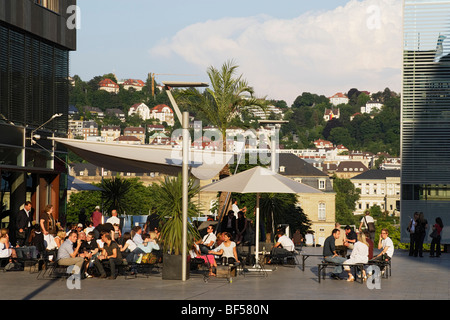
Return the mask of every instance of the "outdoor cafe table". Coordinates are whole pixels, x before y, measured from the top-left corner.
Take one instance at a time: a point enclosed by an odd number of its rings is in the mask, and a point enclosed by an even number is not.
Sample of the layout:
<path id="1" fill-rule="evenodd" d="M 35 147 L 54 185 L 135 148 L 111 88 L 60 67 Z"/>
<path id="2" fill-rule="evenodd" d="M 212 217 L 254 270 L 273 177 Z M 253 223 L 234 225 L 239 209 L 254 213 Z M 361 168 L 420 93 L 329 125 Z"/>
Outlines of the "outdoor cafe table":
<path id="1" fill-rule="evenodd" d="M 304 271 L 305 267 L 305 262 L 307 258 L 311 256 L 314 257 L 323 257 L 323 254 L 310 253 L 306 253 L 302 252 L 300 254 L 302 257 L 302 271 Z"/>

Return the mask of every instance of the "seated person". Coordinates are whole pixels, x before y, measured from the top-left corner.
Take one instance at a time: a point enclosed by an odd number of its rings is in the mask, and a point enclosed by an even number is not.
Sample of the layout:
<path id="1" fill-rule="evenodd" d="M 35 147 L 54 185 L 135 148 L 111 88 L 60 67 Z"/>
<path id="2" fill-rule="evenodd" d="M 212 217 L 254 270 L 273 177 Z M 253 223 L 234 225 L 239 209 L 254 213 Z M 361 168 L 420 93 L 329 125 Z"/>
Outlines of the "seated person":
<path id="1" fill-rule="evenodd" d="M 271 253 L 272 257 L 277 256 L 285 256 L 290 255 L 294 252 L 295 246 L 293 242 L 290 238 L 286 236 L 282 230 L 278 230 L 277 233 L 278 240 L 277 241 L 273 247 L 271 251 Z"/>
<path id="2" fill-rule="evenodd" d="M 41 258 L 45 255 L 46 251 L 44 239 L 44 236 L 38 223 L 34 225 L 31 231 L 30 238 L 30 245 L 36 247 L 37 251 Z"/>
<path id="3" fill-rule="evenodd" d="M 210 254 L 217 255 L 221 256 L 223 265 L 224 264 L 230 264 L 239 263 L 239 260 L 237 255 L 236 244 L 235 242 L 231 240 L 232 235 L 228 232 L 223 232 L 222 236 L 223 238 L 223 242 L 216 248 L 215 249 L 208 252 Z"/>
<path id="4" fill-rule="evenodd" d="M 194 243 L 190 252 L 191 254 L 191 258 L 193 258 L 202 259 L 209 267 L 209 274 L 210 276 L 214 276 L 216 275 L 213 271 L 213 267 L 216 268 L 217 266 L 217 264 L 213 255 L 207 254 L 208 255 L 203 254 L 198 250 L 198 246 Z"/>
<path id="5" fill-rule="evenodd" d="M 207 228 L 207 234 L 200 240 L 196 242 L 197 248 L 197 250 L 201 252 L 199 253 L 207 254 L 213 247 L 216 242 L 217 237 L 214 233 L 214 226 L 210 224 Z"/>
<path id="6" fill-rule="evenodd" d="M 150 232 L 142 235 L 143 241 L 143 243 L 137 245 L 137 249 L 134 251 L 138 251 L 140 255 L 141 254 L 143 255 L 149 253 L 157 251 L 154 255 L 160 257 L 160 251 L 159 253 L 160 248 L 157 242 L 156 241 L 156 233 L 153 231 Z"/>
<path id="7" fill-rule="evenodd" d="M 357 242 L 357 235 L 355 231 L 353 231 L 351 227 L 347 225 L 344 230 L 345 230 L 345 237 L 344 244 L 348 249 L 352 249 L 354 248 L 354 244 Z"/>
<path id="8" fill-rule="evenodd" d="M 110 233 L 104 233 L 101 238 L 104 244 L 103 246 L 102 253 L 95 258 L 94 264 L 99 272 L 101 278 L 106 278 L 106 273 L 102 265 L 102 262 L 105 261 L 109 264 L 111 272 L 110 279 L 116 279 L 116 266 L 122 264 L 122 256 L 118 244 L 114 241 L 113 241 Z"/>
<path id="9" fill-rule="evenodd" d="M 79 251 L 81 244 L 81 239 L 78 239 L 78 235 L 76 231 L 71 231 L 66 239 L 58 250 L 57 255 L 57 261 L 58 265 L 63 266 L 67 266 L 76 265 L 78 268 L 74 271 L 79 273 L 83 270 L 83 266 L 85 259 L 79 256 Z M 75 249 L 74 244 L 76 244 Z"/>
<path id="10" fill-rule="evenodd" d="M 98 243 L 97 243 L 94 238 L 94 234 L 91 230 L 86 236 L 86 238 L 84 241 L 83 240 L 80 248 L 80 252 L 87 253 L 89 253 L 93 255 L 97 254 L 99 251 Z"/>
<path id="11" fill-rule="evenodd" d="M 140 226 L 136 226 L 132 229 L 131 236 L 131 237 L 133 241 L 136 245 L 144 243 L 143 242 L 143 240 L 142 235 L 143 231 L 141 227 Z"/>
<path id="12" fill-rule="evenodd" d="M 387 262 L 391 260 L 394 253 L 394 247 L 393 242 L 389 235 L 388 229 L 384 228 L 381 231 L 381 232 L 378 244 L 378 249 L 382 249 L 383 250 L 370 261 L 378 261 Z M 381 271 L 384 272 L 384 265 L 380 267 Z"/>
<path id="13" fill-rule="evenodd" d="M 7 232 L 3 232 L 3 228 L 0 237 L 0 258 L 17 258 L 17 256 L 14 248 L 12 248 L 9 240 L 9 236 Z"/>

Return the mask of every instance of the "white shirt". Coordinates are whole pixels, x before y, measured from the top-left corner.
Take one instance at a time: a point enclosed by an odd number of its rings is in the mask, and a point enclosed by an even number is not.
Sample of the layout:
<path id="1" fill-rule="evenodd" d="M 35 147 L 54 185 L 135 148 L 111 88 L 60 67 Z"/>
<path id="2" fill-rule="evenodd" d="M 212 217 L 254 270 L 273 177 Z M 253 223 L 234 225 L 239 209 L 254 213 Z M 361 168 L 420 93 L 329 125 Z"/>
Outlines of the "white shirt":
<path id="1" fill-rule="evenodd" d="M 138 245 L 143 243 L 142 235 L 137 233 L 136 233 L 133 238 L 134 239 L 132 239 L 135 244 Z"/>
<path id="2" fill-rule="evenodd" d="M 374 220 L 372 216 L 368 215 L 364 216 L 361 220 L 361 223 L 363 223 L 363 226 L 366 228 L 368 228 L 368 223 L 374 223 Z"/>
<path id="3" fill-rule="evenodd" d="M 211 247 L 215 244 L 216 240 L 216 235 L 212 232 L 210 233 L 208 233 L 203 237 L 202 242 L 203 244 L 208 246 L 208 244 L 212 241 L 213 241 L 213 245 L 208 247 L 213 248 Z"/>
<path id="4" fill-rule="evenodd" d="M 232 243 L 228 247 L 223 244 L 225 243 L 221 243 L 214 251 L 220 251 L 221 249 L 223 250 L 222 257 L 233 258 L 234 258 L 234 253 L 233 248 L 236 247 L 236 243 L 233 241 L 230 242 Z"/>
<path id="5" fill-rule="evenodd" d="M 350 257 L 353 263 L 366 263 L 368 262 L 369 248 L 367 245 L 359 241 L 358 241 L 354 244 L 354 248 L 352 250 Z"/>
<path id="6" fill-rule="evenodd" d="M 7 249 L 4 243 L 0 243 L 0 258 L 5 258 L 10 257 L 12 252 L 10 248 Z"/>
<path id="7" fill-rule="evenodd" d="M 293 242 L 290 238 L 285 235 L 284 235 L 280 237 L 277 242 L 281 244 L 282 248 L 283 248 L 289 251 L 293 251 L 295 246 Z"/>
<path id="8" fill-rule="evenodd" d="M 313 235 L 308 233 L 308 234 L 305 235 L 305 243 L 306 245 L 310 245 L 314 244 L 314 237 Z"/>
<path id="9" fill-rule="evenodd" d="M 232 209 L 234 212 L 236 217 L 238 216 L 238 212 L 240 211 L 238 206 L 236 204 L 232 204 Z"/>
<path id="10" fill-rule="evenodd" d="M 118 217 L 114 216 L 113 216 L 109 218 L 108 218 L 106 222 L 107 223 L 109 223 L 113 225 L 116 224 L 120 225 L 120 219 Z"/>
<path id="11" fill-rule="evenodd" d="M 394 253 L 394 246 L 392 241 L 388 236 L 387 238 L 382 240 L 382 248 L 388 247 L 386 253 L 391 259 Z"/>
<path id="12" fill-rule="evenodd" d="M 128 248 L 130 251 L 131 252 L 137 248 L 137 245 L 130 239 L 126 241 L 126 244 L 128 244 Z"/>

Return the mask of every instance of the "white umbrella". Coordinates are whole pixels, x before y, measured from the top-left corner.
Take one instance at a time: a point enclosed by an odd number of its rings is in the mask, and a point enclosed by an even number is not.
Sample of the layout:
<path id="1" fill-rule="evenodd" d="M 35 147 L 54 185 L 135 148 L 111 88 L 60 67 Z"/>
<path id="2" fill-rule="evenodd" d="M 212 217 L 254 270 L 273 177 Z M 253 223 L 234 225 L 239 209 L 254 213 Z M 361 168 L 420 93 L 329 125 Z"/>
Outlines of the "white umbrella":
<path id="1" fill-rule="evenodd" d="M 314 188 L 298 182 L 267 169 L 258 166 L 253 168 L 210 184 L 202 188 L 201 191 L 231 192 L 244 193 L 257 193 L 256 214 L 256 231 L 255 254 L 256 261 L 258 264 L 259 244 L 259 194 L 262 193 L 323 193 L 322 192 Z"/>

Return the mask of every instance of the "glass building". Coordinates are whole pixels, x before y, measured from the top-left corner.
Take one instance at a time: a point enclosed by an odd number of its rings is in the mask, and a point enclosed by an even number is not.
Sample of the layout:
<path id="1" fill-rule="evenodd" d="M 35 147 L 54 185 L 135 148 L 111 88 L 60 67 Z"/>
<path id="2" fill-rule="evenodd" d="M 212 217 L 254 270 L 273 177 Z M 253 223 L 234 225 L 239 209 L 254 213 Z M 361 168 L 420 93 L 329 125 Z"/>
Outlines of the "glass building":
<path id="1" fill-rule="evenodd" d="M 435 218 L 439 216 L 447 227 L 443 230 L 441 243 L 450 243 L 450 237 L 450 1 L 438 0 L 404 0 L 403 43 L 403 63 L 401 145 L 402 168 L 401 177 L 401 220 L 402 242 L 409 242 L 409 233 L 405 230 L 415 211 L 422 211 L 429 224 L 429 229 L 424 242 L 430 242 L 431 224 L 435 224 Z"/>
<path id="2" fill-rule="evenodd" d="M 2 227 L 9 227 L 11 240 L 14 245 L 15 215 L 25 201 L 32 201 L 36 221 L 46 204 L 53 204 L 55 217 L 63 221 L 66 205 L 67 171 L 65 162 L 67 152 L 47 138 L 54 136 L 66 137 L 67 131 L 69 76 L 69 52 L 76 49 L 76 29 L 68 22 L 74 13 L 69 6 L 76 6 L 76 0 L 0 0 L 0 188 L 0 207 Z"/>

